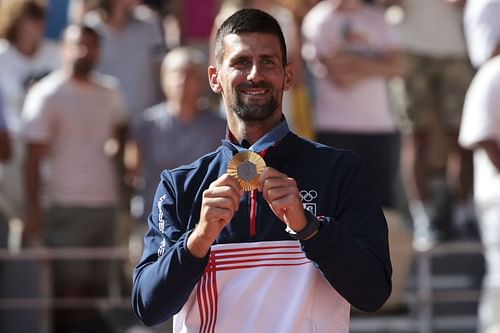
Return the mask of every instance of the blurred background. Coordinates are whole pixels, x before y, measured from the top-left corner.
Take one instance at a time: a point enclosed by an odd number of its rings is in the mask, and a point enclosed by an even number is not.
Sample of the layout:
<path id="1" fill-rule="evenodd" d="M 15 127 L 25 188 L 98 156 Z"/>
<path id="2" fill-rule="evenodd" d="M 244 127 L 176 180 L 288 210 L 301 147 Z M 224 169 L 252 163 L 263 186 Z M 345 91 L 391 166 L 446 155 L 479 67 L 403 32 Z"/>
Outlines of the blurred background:
<path id="1" fill-rule="evenodd" d="M 388 222 L 393 269 L 393 294 L 385 306 L 377 313 L 364 313 L 352 308 L 351 332 L 467 332 L 500 333 L 500 173 L 500 100 L 500 75 L 478 75 L 486 65 L 490 74 L 500 52 L 500 0 L 41 0 L 0 0 L 0 333 L 37 332 L 124 332 L 128 333 L 171 332 L 171 322 L 152 328 L 143 327 L 131 313 L 130 296 L 133 269 L 141 254 L 143 237 L 161 170 L 186 164 L 217 148 L 225 133 L 225 119 L 219 96 L 210 91 L 205 68 L 214 63 L 212 38 L 221 22 L 239 8 L 254 7 L 270 12 L 282 26 L 295 75 L 293 88 L 284 95 L 283 109 L 290 128 L 300 135 L 332 146 L 353 150 L 364 160 L 375 184 Z"/>

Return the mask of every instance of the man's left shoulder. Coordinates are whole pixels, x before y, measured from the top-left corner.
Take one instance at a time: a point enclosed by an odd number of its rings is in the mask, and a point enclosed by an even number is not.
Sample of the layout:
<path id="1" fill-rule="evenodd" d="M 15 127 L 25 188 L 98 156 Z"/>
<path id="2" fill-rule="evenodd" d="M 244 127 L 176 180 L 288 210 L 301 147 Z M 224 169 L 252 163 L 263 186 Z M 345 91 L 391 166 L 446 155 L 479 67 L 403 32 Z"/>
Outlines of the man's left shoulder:
<path id="1" fill-rule="evenodd" d="M 352 160 L 356 158 L 354 153 L 348 150 L 337 148 L 326 145 L 319 142 L 304 138 L 293 134 L 292 140 L 298 151 L 302 154 L 310 154 L 318 157 L 335 160 Z"/>

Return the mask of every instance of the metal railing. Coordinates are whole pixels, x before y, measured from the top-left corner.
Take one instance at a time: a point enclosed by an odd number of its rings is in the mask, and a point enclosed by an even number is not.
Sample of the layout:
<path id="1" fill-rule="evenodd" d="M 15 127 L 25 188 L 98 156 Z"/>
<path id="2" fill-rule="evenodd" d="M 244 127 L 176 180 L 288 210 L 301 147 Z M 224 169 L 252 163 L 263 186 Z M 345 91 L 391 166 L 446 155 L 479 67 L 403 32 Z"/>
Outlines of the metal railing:
<path id="1" fill-rule="evenodd" d="M 477 315 L 457 315 L 435 316 L 434 305 L 438 303 L 465 302 L 477 302 L 481 294 L 480 290 L 435 290 L 433 286 L 433 279 L 432 260 L 437 257 L 452 255 L 461 255 L 480 254 L 484 251 L 482 244 L 476 240 L 468 242 L 451 242 L 441 243 L 432 248 L 425 251 L 415 251 L 413 258 L 415 265 L 415 290 L 406 291 L 403 297 L 403 302 L 408 304 L 416 310 L 402 315 L 393 315 L 381 313 L 380 315 L 363 317 L 359 316 L 353 317 L 351 321 L 351 330 L 355 332 L 406 332 L 431 333 L 437 330 L 461 330 L 469 328 L 473 331 L 477 324 Z"/>
<path id="2" fill-rule="evenodd" d="M 439 244 L 429 250 L 416 253 L 417 275 L 417 300 L 419 309 L 418 314 L 418 333 L 432 333 L 435 320 L 433 313 L 433 305 L 435 301 L 444 302 L 461 302 L 477 301 L 480 296 L 480 290 L 462 291 L 456 291 L 452 292 L 442 291 L 437 292 L 433 290 L 432 281 L 433 272 L 432 271 L 432 258 L 447 255 L 479 254 L 483 252 L 483 247 L 481 243 L 477 241 L 470 242 L 450 242 Z"/>
<path id="3" fill-rule="evenodd" d="M 130 307 L 130 298 L 123 298 L 117 290 L 121 288 L 111 285 L 115 282 L 110 281 L 109 295 L 105 297 L 52 298 L 51 281 L 52 272 L 50 263 L 57 260 L 108 260 L 125 261 L 129 260 L 129 249 L 123 246 L 119 247 L 85 248 L 39 248 L 21 249 L 17 251 L 0 250 L 0 261 L 34 261 L 40 264 L 39 289 L 40 297 L 27 298 L 25 297 L 0 299 L 0 309 L 40 309 L 42 313 L 42 322 L 41 333 L 49 333 L 51 328 L 50 309 L 55 308 L 114 307 Z M 396 318 L 392 321 L 385 319 L 381 322 L 376 322 L 376 318 L 372 318 L 366 321 L 366 325 L 361 321 L 355 319 L 353 325 L 364 331 L 363 326 L 369 331 L 383 326 L 395 328 L 404 326 L 411 331 L 416 331 L 420 333 L 432 333 L 435 326 L 447 327 L 443 320 L 434 318 L 433 311 L 433 305 L 435 301 L 443 302 L 474 301 L 479 298 L 480 290 L 451 292 L 441 291 L 437 292 L 433 290 L 432 281 L 433 272 L 431 263 L 434 257 L 453 254 L 482 254 L 483 248 L 480 242 L 452 242 L 440 244 L 429 250 L 415 253 L 417 286 L 416 295 L 406 295 L 410 301 L 416 303 L 418 308 L 416 318 Z M 459 322 L 457 318 L 450 321 Z"/>
<path id="4" fill-rule="evenodd" d="M 110 275 L 108 293 L 107 297 L 70 297 L 58 298 L 52 296 L 52 270 L 51 262 L 59 260 L 102 260 L 127 261 L 130 259 L 129 254 L 129 249 L 123 246 L 117 247 L 82 248 L 78 247 L 66 248 L 35 248 L 19 249 L 15 251 L 4 249 L 0 249 L 0 262 L 8 262 L 31 261 L 35 262 L 39 265 L 40 270 L 37 289 L 39 293 L 39 297 L 16 297 L 0 298 L 0 310 L 14 310 L 39 309 L 41 313 L 40 333 L 50 333 L 52 329 L 50 310 L 54 308 L 86 308 L 93 307 L 97 308 L 122 307 L 130 307 L 130 299 L 120 295 L 119 280 Z"/>

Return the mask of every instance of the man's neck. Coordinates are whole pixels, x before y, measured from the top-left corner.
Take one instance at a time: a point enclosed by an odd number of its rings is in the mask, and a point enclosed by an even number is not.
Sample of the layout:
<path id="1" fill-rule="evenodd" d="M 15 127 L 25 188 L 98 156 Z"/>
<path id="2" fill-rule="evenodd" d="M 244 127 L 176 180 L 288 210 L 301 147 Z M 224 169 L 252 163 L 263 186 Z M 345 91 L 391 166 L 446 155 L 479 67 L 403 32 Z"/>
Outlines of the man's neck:
<path id="1" fill-rule="evenodd" d="M 244 140 L 248 141 L 249 144 L 252 145 L 269 132 L 279 124 L 281 120 L 281 112 L 277 112 L 270 117 L 264 120 L 252 121 L 244 121 L 240 119 L 234 114 L 228 115 L 228 126 L 234 138 L 239 144 Z"/>
<path id="2" fill-rule="evenodd" d="M 91 83 L 91 77 L 90 73 L 85 74 L 81 74 L 77 73 L 71 69 L 66 69 L 63 71 L 67 73 L 66 74 L 72 81 L 77 83 L 79 84 L 86 85 Z"/>
<path id="3" fill-rule="evenodd" d="M 91 82 L 89 77 L 87 76 L 71 76 L 71 80 L 83 86 L 86 86 L 91 85 Z"/>
<path id="4" fill-rule="evenodd" d="M 107 24 L 112 27 L 116 30 L 120 30 L 124 28 L 128 20 L 130 15 L 129 11 L 124 9 L 119 8 L 117 9 L 112 10 L 109 16 L 106 21 Z"/>

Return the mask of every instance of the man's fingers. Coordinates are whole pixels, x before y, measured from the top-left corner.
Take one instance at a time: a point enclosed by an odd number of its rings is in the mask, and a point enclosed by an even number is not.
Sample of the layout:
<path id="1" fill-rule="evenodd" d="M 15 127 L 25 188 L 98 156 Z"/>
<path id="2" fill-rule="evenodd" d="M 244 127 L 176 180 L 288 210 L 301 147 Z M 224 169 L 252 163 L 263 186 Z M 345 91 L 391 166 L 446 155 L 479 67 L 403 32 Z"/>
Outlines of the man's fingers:
<path id="1" fill-rule="evenodd" d="M 298 192 L 298 188 L 295 180 L 280 172 L 272 168 L 268 167 L 264 171 L 259 180 L 259 189 L 263 194 L 264 197 L 267 202 L 271 203 L 274 201 L 283 197 L 291 196 L 291 200 L 295 197 L 299 198 Z"/>
<path id="2" fill-rule="evenodd" d="M 267 190 L 263 191 L 263 196 L 266 201 L 270 203 L 272 203 L 277 200 L 290 196 L 296 192 L 293 187 L 287 187 L 279 187 L 271 188 Z"/>
<path id="3" fill-rule="evenodd" d="M 214 222 L 217 224 L 210 227 L 206 225 L 212 232 L 219 233 L 221 227 L 220 223 L 227 224 L 232 218 L 235 211 L 239 209 L 240 199 L 244 193 L 235 179 L 229 175 L 225 174 L 210 184 L 209 188 L 203 192 L 203 196 L 201 218 L 200 220 L 210 224 Z M 215 230 L 211 228 L 215 226 Z"/>
<path id="4" fill-rule="evenodd" d="M 227 174 L 224 174 L 216 180 L 210 184 L 209 189 L 210 189 L 222 186 L 229 186 L 237 192 L 240 197 L 243 196 L 244 192 L 240 187 L 239 184 L 235 178 Z"/>
<path id="5" fill-rule="evenodd" d="M 288 176 L 287 175 L 282 173 L 275 169 L 270 167 L 266 167 L 260 177 L 259 180 L 258 190 L 262 192 L 264 190 L 264 186 L 269 183 L 270 179 L 279 179 L 288 178 Z"/>
<path id="6" fill-rule="evenodd" d="M 232 196 L 223 197 L 221 196 L 215 196 L 211 197 L 210 195 L 206 195 L 204 198 L 204 205 L 207 206 L 216 208 L 227 209 L 233 211 L 234 211 L 238 210 L 240 201 L 238 197 Z"/>
<path id="7" fill-rule="evenodd" d="M 204 197 L 204 201 L 208 203 L 209 202 L 221 202 L 225 200 L 232 203 L 231 207 L 227 206 L 224 202 L 224 206 L 221 208 L 230 208 L 234 210 L 237 210 L 239 206 L 241 196 L 234 188 L 228 185 L 220 186 L 210 188 L 205 190 L 203 195 Z"/>
<path id="8" fill-rule="evenodd" d="M 261 184 L 261 191 L 265 194 L 269 192 L 270 190 L 280 188 L 287 188 L 292 191 L 297 191 L 298 194 L 298 191 L 296 181 L 292 178 L 288 177 L 284 176 L 286 177 L 270 177 L 263 180 Z"/>
<path id="9" fill-rule="evenodd" d="M 216 206 L 206 207 L 205 219 L 208 221 L 213 221 L 217 223 L 221 223 L 226 224 L 231 220 L 234 214 L 234 210 L 218 207 Z"/>
<path id="10" fill-rule="evenodd" d="M 276 198 L 270 201 L 269 202 L 273 208 L 273 209 L 286 211 L 284 210 L 286 210 L 293 206 L 293 199 L 292 195 L 286 195 L 288 196 L 284 196 L 277 198 Z"/>

